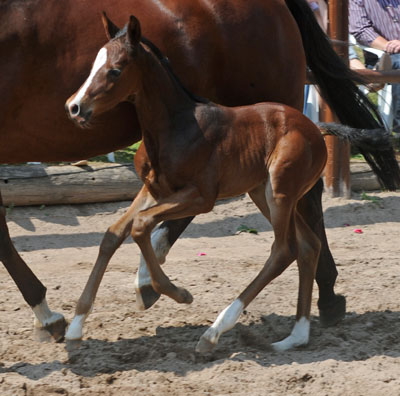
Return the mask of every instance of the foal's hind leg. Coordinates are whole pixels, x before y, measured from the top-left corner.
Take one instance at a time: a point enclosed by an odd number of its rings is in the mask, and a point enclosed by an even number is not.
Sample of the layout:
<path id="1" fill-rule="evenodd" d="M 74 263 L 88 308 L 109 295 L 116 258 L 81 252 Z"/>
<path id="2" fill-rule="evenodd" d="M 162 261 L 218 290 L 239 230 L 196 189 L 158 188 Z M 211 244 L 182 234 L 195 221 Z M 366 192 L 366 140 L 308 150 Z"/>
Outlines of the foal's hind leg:
<path id="1" fill-rule="evenodd" d="M 320 316 L 320 321 L 323 326 L 331 326 L 337 323 L 344 317 L 346 309 L 346 301 L 344 296 L 335 294 L 334 289 L 335 282 L 338 274 L 334 260 L 330 251 L 325 231 L 321 199 L 323 188 L 323 183 L 321 177 L 311 190 L 299 201 L 298 208 L 299 213 L 301 213 L 303 218 L 318 237 L 321 243 L 321 248 L 316 275 L 316 279 L 319 289 L 319 294 L 318 305 Z"/>
<path id="2" fill-rule="evenodd" d="M 249 193 L 250 196 L 265 216 L 270 220 L 274 230 L 275 240 L 272 246 L 270 256 L 265 264 L 263 268 L 257 276 L 232 304 L 223 310 L 219 315 L 213 324 L 202 336 L 197 345 L 196 350 L 201 353 L 205 353 L 213 349 L 217 343 L 221 335 L 232 328 L 235 324 L 240 315 L 247 306 L 259 293 L 264 287 L 283 272 L 297 257 L 296 240 L 296 233 L 293 213 L 295 202 L 288 196 L 282 196 L 278 199 L 273 198 L 272 195 L 271 185 L 267 185 L 266 189 L 262 186 L 260 186 Z M 265 195 L 265 190 L 269 196 L 268 203 Z"/>
<path id="3" fill-rule="evenodd" d="M 298 305 L 296 319 L 296 323 L 291 335 L 282 341 L 272 344 L 276 350 L 285 350 L 297 346 L 307 344 L 309 335 L 309 317 L 311 306 L 311 301 L 313 284 L 321 243 L 317 237 L 295 208 L 294 213 L 296 231 L 297 251 L 297 261 L 299 269 L 300 284 L 299 289 Z M 256 189 L 248 194 L 266 218 L 270 218 L 269 209 L 264 195 L 260 189 Z"/>
<path id="4" fill-rule="evenodd" d="M 309 338 L 311 302 L 312 296 L 313 283 L 317 266 L 320 249 L 320 241 L 314 233 L 308 226 L 300 214 L 295 209 L 295 221 L 296 231 L 297 249 L 298 253 L 297 258 L 300 279 L 296 319 L 296 323 L 290 335 L 282 341 L 272 344 L 275 350 L 282 351 L 298 346 L 307 344 Z"/>

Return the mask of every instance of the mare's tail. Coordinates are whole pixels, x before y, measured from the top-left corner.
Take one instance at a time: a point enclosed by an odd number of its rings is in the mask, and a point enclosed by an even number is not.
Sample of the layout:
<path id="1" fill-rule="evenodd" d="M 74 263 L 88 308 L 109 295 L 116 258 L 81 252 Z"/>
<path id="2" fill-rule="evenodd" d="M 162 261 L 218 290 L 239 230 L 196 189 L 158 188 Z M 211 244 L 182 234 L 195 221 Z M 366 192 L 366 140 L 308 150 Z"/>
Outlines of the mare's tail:
<path id="1" fill-rule="evenodd" d="M 358 129 L 349 129 L 349 131 L 372 129 L 379 129 L 387 137 L 384 132 L 385 128 L 381 117 L 375 106 L 369 101 L 368 97 L 359 90 L 356 83 L 365 83 L 362 78 L 352 71 L 348 67 L 337 54 L 332 47 L 329 39 L 320 27 L 314 16 L 313 12 L 305 0 L 286 0 L 286 4 L 297 22 L 302 38 L 308 66 L 312 72 L 320 93 L 342 123 Z M 400 189 L 400 171 L 392 145 L 388 144 L 385 149 L 374 149 L 369 145 L 356 145 L 360 152 L 371 167 L 383 187 L 390 190 Z"/>

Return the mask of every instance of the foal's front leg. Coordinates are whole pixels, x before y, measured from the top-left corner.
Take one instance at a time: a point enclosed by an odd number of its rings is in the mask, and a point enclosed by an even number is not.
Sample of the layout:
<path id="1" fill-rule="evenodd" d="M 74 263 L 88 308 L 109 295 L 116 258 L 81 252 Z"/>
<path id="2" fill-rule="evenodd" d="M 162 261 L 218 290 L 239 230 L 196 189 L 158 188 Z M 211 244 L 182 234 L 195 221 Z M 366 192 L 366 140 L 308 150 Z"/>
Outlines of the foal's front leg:
<path id="1" fill-rule="evenodd" d="M 151 243 L 154 251 L 160 264 L 164 263 L 167 255 L 172 246 L 190 223 L 194 217 L 192 216 L 181 219 L 166 221 L 153 231 L 151 235 Z M 138 269 L 135 280 L 136 305 L 139 310 L 145 310 L 151 307 L 159 299 L 160 294 L 155 291 L 152 286 L 151 277 L 145 261 L 143 255 L 141 255 Z"/>
<path id="2" fill-rule="evenodd" d="M 211 210 L 216 200 L 205 200 L 198 192 L 197 188 L 193 187 L 187 187 L 161 200 L 155 205 L 148 209 L 142 211 L 135 217 L 132 229 L 132 236 L 140 248 L 148 269 L 151 279 L 151 285 L 154 291 L 159 294 L 164 294 L 170 297 L 179 303 L 191 303 L 193 299 L 190 293 L 185 289 L 177 287 L 171 282 L 160 267 L 160 261 L 154 251 L 150 238 L 151 232 L 155 225 L 162 221 L 181 218 L 194 215 Z"/>
<path id="3" fill-rule="evenodd" d="M 90 275 L 86 285 L 78 301 L 74 318 L 68 329 L 65 337 L 67 341 L 73 341 L 82 339 L 84 321 L 85 321 L 92 307 L 101 281 L 108 264 L 112 256 L 125 239 L 129 236 L 132 226 L 134 216 L 141 210 L 153 205 L 155 201 L 144 186 L 137 195 L 127 212 L 114 224 L 108 229 L 104 236 L 100 246 L 98 256 L 94 267 Z"/>

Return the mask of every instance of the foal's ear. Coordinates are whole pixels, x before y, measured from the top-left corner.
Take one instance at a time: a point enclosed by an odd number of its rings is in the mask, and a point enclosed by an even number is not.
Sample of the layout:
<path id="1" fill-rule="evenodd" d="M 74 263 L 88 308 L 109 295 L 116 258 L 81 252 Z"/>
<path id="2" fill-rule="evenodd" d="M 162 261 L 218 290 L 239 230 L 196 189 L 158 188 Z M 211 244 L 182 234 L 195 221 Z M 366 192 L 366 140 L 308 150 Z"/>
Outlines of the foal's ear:
<path id="1" fill-rule="evenodd" d="M 138 44 L 141 38 L 141 28 L 139 20 L 134 16 L 132 15 L 131 14 L 127 29 L 127 35 L 128 41 L 131 46 Z"/>
<path id="2" fill-rule="evenodd" d="M 120 30 L 107 16 L 105 12 L 103 10 L 102 19 L 102 20 L 108 40 L 110 40 L 116 36 L 116 35 Z"/>

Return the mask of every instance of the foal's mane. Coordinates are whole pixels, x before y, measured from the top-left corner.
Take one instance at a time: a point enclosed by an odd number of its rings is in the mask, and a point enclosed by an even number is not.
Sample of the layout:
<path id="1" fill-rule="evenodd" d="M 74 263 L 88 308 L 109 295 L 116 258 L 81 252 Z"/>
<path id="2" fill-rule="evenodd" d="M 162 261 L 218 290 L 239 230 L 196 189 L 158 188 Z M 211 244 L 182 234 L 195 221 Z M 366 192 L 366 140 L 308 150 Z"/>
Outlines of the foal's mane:
<path id="1" fill-rule="evenodd" d="M 173 70 L 169 60 L 161 51 L 155 44 L 148 39 L 142 36 L 141 41 L 144 44 L 149 47 L 152 52 L 160 62 L 165 69 L 166 69 L 168 73 L 171 77 L 178 85 L 189 97 L 192 100 L 199 103 L 209 103 L 209 100 L 195 94 L 188 90 L 178 77 Z"/>
<path id="2" fill-rule="evenodd" d="M 160 62 L 161 64 L 166 70 L 170 76 L 178 85 L 189 97 L 192 100 L 198 103 L 207 103 L 211 102 L 207 99 L 193 93 L 187 89 L 173 70 L 169 60 L 155 44 L 145 37 L 143 35 L 141 38 L 141 43 L 145 44 L 151 51 Z M 116 39 L 124 36 L 127 32 L 127 25 L 117 33 L 114 38 Z"/>

